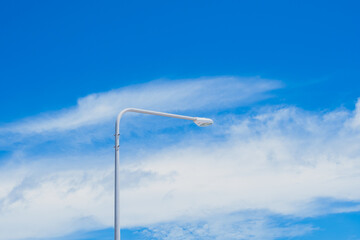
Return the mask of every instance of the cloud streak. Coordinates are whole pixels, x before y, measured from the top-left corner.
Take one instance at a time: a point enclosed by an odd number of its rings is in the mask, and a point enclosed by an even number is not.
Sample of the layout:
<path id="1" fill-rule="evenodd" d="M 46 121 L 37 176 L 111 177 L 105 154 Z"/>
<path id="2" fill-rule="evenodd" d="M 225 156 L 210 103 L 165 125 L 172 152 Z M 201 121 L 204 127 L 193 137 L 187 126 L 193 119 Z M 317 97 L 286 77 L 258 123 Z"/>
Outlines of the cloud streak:
<path id="1" fill-rule="evenodd" d="M 4 127 L 0 129 L 2 131 L 7 131 L 24 134 L 37 134 L 55 131 L 64 131 L 76 129 L 85 126 L 93 125 L 112 120 L 122 109 L 130 107 L 141 108 L 149 108 L 154 110 L 180 112 L 199 110 L 203 111 L 211 109 L 215 110 L 240 106 L 270 97 L 269 91 L 281 88 L 282 84 L 278 81 L 273 81 L 257 78 L 216 77 L 218 78 L 208 78 L 192 79 L 172 81 L 163 81 L 159 80 L 145 84 L 123 88 L 107 92 L 92 94 L 78 100 L 77 105 L 72 108 L 50 113 L 45 113 L 39 116 L 33 117 Z"/>

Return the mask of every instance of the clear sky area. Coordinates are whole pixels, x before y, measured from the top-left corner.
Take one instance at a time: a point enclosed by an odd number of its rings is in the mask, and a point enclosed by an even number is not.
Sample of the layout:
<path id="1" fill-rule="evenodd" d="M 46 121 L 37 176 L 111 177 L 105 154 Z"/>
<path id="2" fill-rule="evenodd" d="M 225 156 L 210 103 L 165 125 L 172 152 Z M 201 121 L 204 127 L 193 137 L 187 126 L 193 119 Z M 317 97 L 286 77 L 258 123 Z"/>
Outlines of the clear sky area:
<path id="1" fill-rule="evenodd" d="M 128 106 L 186 115 L 212 118 L 215 125 L 202 129 L 188 121 L 127 113 L 121 126 L 121 208 L 122 240 L 159 240 L 244 240 L 308 240 L 360 240 L 360 70 L 360 3 L 356 1 L 214 1 L 66 1 L 0 1 L 0 240 L 84 240 L 113 239 L 114 123 L 117 113 Z"/>

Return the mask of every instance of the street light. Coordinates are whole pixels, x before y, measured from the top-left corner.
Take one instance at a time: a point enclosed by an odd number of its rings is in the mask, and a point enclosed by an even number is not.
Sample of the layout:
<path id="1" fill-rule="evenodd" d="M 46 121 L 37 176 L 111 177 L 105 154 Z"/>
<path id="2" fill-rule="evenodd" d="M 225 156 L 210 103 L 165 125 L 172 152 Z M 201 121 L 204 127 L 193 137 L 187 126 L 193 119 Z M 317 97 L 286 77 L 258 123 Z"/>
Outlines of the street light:
<path id="1" fill-rule="evenodd" d="M 194 122 L 197 126 L 204 127 L 213 124 L 213 120 L 206 118 L 192 117 L 180 115 L 165 113 L 133 108 L 126 108 L 119 113 L 116 120 L 115 129 L 115 210 L 114 208 L 115 214 L 114 224 L 115 226 L 115 240 L 120 240 L 120 195 L 119 197 L 120 189 L 120 181 L 119 174 L 120 170 L 119 155 L 119 146 L 120 148 L 119 142 L 120 132 L 119 134 L 120 126 L 120 121 L 123 115 L 127 112 L 133 112 L 161 116 L 181 119 L 190 120 Z"/>

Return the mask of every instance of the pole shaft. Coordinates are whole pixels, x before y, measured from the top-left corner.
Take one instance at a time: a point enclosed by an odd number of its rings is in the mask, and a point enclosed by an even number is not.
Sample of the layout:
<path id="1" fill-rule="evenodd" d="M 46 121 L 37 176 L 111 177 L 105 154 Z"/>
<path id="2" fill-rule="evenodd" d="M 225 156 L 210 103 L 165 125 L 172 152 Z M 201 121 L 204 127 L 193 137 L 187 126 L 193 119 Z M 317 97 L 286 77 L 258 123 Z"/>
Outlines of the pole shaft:
<path id="1" fill-rule="evenodd" d="M 120 124 L 116 123 L 115 132 L 115 184 L 115 188 L 114 211 L 115 211 L 114 218 L 114 222 L 115 234 L 114 239 L 116 240 L 120 240 L 120 173 L 119 175 L 120 171 L 119 150 L 119 125 Z"/>

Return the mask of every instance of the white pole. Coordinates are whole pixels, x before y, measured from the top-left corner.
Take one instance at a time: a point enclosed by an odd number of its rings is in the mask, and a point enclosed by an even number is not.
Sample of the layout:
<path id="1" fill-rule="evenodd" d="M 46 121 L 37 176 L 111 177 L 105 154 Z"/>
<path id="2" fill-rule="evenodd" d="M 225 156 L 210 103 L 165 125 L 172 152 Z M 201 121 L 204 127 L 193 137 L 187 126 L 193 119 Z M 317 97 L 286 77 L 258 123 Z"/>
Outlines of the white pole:
<path id="1" fill-rule="evenodd" d="M 120 171 L 119 152 L 120 122 L 122 116 L 127 112 L 133 112 L 161 116 L 182 119 L 189 120 L 193 121 L 200 126 L 206 126 L 212 124 L 212 120 L 210 119 L 199 118 L 173 114 L 158 112 L 140 109 L 130 108 L 126 108 L 119 113 L 116 120 L 115 129 L 115 183 L 114 216 L 114 227 L 115 231 L 114 236 L 115 240 L 120 240 L 120 177 L 119 175 Z M 197 121 L 204 121 L 205 125 L 199 125 Z"/>

